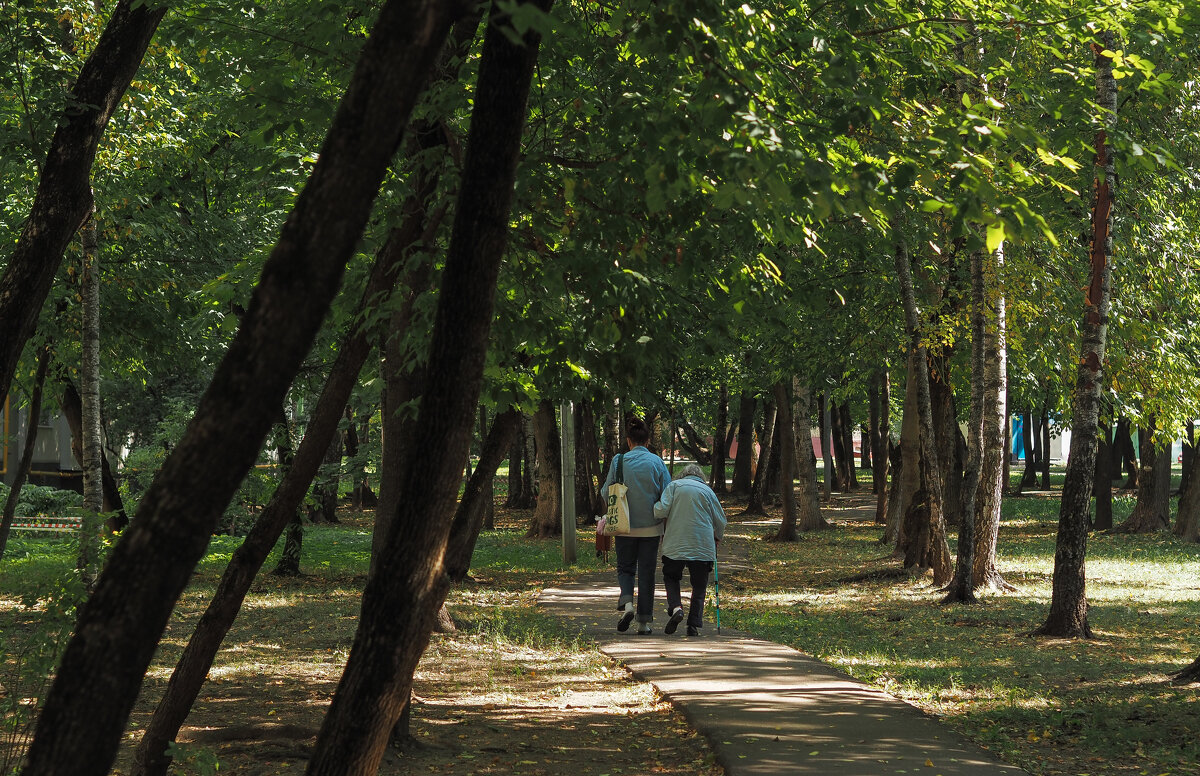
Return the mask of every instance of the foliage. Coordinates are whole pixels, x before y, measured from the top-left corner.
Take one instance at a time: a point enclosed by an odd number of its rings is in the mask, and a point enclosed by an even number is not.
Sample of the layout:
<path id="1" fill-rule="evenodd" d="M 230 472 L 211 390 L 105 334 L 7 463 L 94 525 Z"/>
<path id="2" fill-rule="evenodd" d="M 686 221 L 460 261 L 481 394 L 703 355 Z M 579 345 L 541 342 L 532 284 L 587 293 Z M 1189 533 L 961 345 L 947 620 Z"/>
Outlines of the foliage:
<path id="1" fill-rule="evenodd" d="M 41 486 L 27 483 L 22 486 L 14 514 L 20 516 L 62 516 L 74 514 L 82 505 L 82 495 L 74 491 L 57 489 L 51 486 Z M 0 482 L 0 502 L 6 502 L 11 489 Z"/>

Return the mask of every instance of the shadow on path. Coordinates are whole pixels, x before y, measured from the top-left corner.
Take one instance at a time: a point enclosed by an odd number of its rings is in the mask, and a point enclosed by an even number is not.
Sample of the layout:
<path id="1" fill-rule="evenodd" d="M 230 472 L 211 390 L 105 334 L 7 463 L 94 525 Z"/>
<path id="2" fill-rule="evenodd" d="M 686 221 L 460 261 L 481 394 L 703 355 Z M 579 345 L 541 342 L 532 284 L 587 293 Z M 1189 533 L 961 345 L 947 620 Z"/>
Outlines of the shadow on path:
<path id="1" fill-rule="evenodd" d="M 865 685 L 796 650 L 725 628 L 717 636 L 711 621 L 700 638 L 661 634 L 661 618 L 650 637 L 616 633 L 616 576 L 592 574 L 575 583 L 542 591 L 539 605 L 600 645 L 601 651 L 624 664 L 637 678 L 654 684 L 712 744 L 729 776 L 804 774 L 828 776 L 873 776 L 885 774 L 926 774 L 930 776 L 1022 776 L 1023 770 L 997 762 L 989 753 L 964 740 L 917 709 L 877 689 Z M 744 559 L 731 557 L 720 566 L 733 568 Z M 660 588 L 656 602 L 660 607 L 664 599 Z"/>

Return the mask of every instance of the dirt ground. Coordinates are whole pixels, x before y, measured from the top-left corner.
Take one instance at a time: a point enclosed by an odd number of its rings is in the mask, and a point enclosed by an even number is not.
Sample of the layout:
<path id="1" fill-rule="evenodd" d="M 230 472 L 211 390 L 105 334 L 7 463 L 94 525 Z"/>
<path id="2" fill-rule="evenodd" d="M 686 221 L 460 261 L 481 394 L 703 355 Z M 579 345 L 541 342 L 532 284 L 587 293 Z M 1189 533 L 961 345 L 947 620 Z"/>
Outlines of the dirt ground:
<path id="1" fill-rule="evenodd" d="M 606 774 L 674 774 L 678 776 L 720 776 L 710 747 L 650 685 L 635 681 L 590 645 L 528 644 L 478 634 L 468 625 L 457 633 L 436 634 L 416 676 L 411 730 L 414 741 L 406 751 L 389 749 L 378 772 L 384 776 L 503 774 L 602 776 Z M 354 580 L 280 579 L 267 576 L 258 581 L 178 739 L 173 773 L 267 776 L 302 773 L 341 672 L 353 634 L 359 600 Z M 137 705 L 115 773 L 128 773 L 133 748 L 169 676 L 170 669 L 206 599 L 190 594 L 181 604 L 181 615 L 172 622 Z M 521 597 L 532 607 L 533 592 L 478 588 L 457 592 L 450 605 L 457 619 L 467 619 L 476 605 L 462 596 Z"/>

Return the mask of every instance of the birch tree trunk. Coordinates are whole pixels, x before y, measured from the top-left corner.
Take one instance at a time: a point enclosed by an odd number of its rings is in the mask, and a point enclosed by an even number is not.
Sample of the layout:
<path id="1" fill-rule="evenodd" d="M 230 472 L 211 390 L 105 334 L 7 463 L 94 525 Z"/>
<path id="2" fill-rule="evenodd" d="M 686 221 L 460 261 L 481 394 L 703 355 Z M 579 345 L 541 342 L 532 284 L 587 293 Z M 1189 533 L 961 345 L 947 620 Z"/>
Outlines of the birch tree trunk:
<path id="1" fill-rule="evenodd" d="M 83 302 L 81 384 L 82 426 L 83 511 L 77 566 L 86 588 L 92 589 L 101 564 L 100 552 L 103 527 L 102 444 L 102 432 L 100 419 L 99 360 L 99 297 L 97 221 L 95 207 L 80 230 L 82 249 L 81 291 Z M 32 428 L 36 429 L 36 419 Z"/>
<path id="2" fill-rule="evenodd" d="M 1116 183 L 1114 162 L 1107 149 L 1107 127 L 1116 119 L 1117 91 L 1110 57 L 1103 56 L 1103 51 L 1115 49 L 1113 32 L 1101 32 L 1097 43 L 1092 44 L 1096 71 L 1097 101 L 1103 112 L 1096 138 L 1096 181 L 1092 214 L 1091 273 L 1085 304 L 1081 351 L 1077 369 L 1070 454 L 1060 507 L 1050 609 L 1045 622 L 1035 631 L 1035 635 L 1072 638 L 1090 638 L 1092 634 L 1088 621 L 1085 566 L 1089 520 L 1091 487 L 1097 444 L 1098 421 L 1104 375 L 1103 370 L 1110 305 L 1112 236 L 1111 225 Z"/>
<path id="3" fill-rule="evenodd" d="M 1014 587 L 1005 581 L 998 568 L 997 553 L 1006 464 L 1008 459 L 1007 360 L 1006 303 L 1001 277 L 1005 258 L 1002 245 L 982 268 L 985 285 L 983 347 L 983 370 L 982 456 L 974 512 L 965 513 L 975 521 L 972 583 L 976 590 L 981 589 L 1013 591 Z"/>

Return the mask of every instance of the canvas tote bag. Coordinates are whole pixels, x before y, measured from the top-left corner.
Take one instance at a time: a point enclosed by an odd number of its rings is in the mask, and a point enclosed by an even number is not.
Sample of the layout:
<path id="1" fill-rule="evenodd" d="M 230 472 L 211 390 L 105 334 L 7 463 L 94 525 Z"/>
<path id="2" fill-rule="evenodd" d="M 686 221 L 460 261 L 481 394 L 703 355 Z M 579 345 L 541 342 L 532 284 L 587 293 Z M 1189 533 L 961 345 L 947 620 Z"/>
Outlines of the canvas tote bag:
<path id="1" fill-rule="evenodd" d="M 623 454 L 617 456 L 615 482 L 608 487 L 608 507 L 603 529 L 603 533 L 609 536 L 624 535 L 629 533 L 631 529 L 627 493 L 628 489 L 623 480 Z"/>

